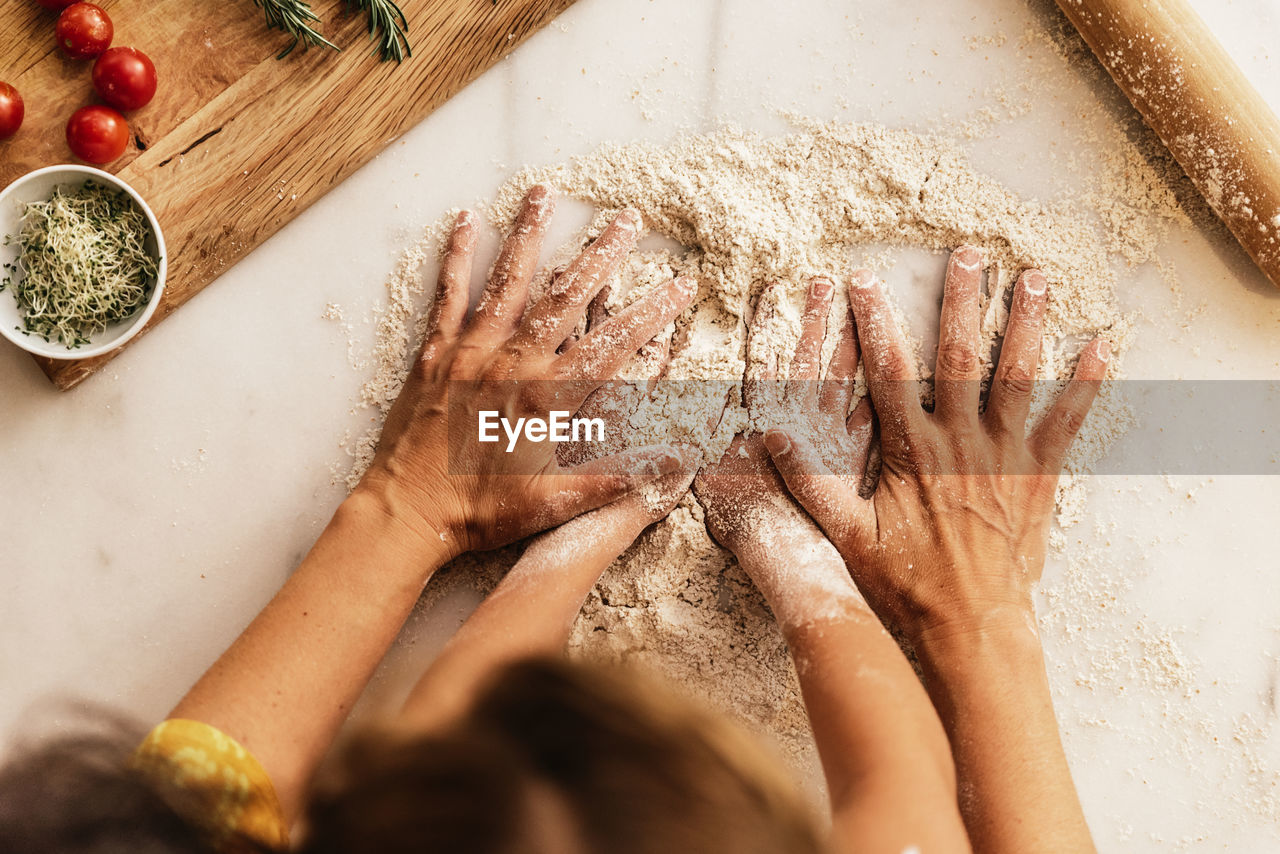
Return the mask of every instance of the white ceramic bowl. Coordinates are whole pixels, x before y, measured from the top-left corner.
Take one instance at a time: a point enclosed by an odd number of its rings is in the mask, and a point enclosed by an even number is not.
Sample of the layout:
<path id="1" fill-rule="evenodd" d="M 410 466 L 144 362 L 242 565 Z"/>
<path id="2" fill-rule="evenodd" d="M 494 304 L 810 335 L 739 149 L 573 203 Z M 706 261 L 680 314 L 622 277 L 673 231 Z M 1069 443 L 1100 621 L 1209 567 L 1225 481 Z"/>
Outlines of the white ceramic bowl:
<path id="1" fill-rule="evenodd" d="M 128 318 L 111 325 L 78 348 L 70 349 L 60 342 L 47 342 L 38 335 L 22 333 L 22 313 L 11 287 L 0 292 L 0 334 L 21 348 L 35 354 L 55 359 L 73 360 L 96 356 L 121 346 L 144 327 L 159 305 L 167 274 L 167 256 L 162 232 L 154 214 L 142 197 L 128 184 L 107 172 L 86 166 L 67 164 L 41 168 L 18 178 L 0 193 L 0 244 L 7 235 L 17 235 L 25 203 L 48 199 L 57 185 L 81 186 L 86 180 L 124 191 L 129 194 L 143 213 L 150 228 L 145 247 L 157 261 L 156 283 L 147 304 Z M 0 246 L 0 278 L 7 272 L 1 265 L 14 262 L 19 253 L 16 238 L 11 244 Z"/>

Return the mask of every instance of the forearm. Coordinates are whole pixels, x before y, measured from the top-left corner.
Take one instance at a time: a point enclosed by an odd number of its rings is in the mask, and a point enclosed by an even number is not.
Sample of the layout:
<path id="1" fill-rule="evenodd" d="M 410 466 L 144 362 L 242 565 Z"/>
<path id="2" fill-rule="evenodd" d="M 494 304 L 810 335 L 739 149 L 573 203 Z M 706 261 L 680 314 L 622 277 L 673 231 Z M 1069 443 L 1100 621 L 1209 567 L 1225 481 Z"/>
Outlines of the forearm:
<path id="1" fill-rule="evenodd" d="M 418 731 L 439 726 L 462 715 L 487 677 L 504 665 L 525 657 L 560 654 L 584 601 L 603 571 L 627 548 L 650 521 L 637 512 L 620 521 L 618 507 L 605 507 L 574 519 L 534 539 L 511 570 L 466 621 L 415 685 L 397 722 L 397 726 Z"/>
<path id="2" fill-rule="evenodd" d="M 956 779 L 944 732 L 928 698 L 901 650 L 870 612 L 852 612 L 845 618 L 815 622 L 785 632 L 792 652 L 829 787 L 837 845 L 847 850 L 901 852 L 914 845 L 925 851 L 969 851 L 965 830 L 956 807 Z"/>
<path id="3" fill-rule="evenodd" d="M 340 507 L 313 548 L 279 592 L 173 710 L 170 716 L 199 720 L 221 729 L 251 751 L 269 773 L 287 816 L 295 815 L 312 772 L 326 753 L 348 713 L 410 613 L 426 581 L 448 556 L 443 549 L 407 530 L 366 495 L 357 492 Z"/>
<path id="4" fill-rule="evenodd" d="M 1071 777 L 1055 718 L 1040 644 L 1029 613 L 1025 621 L 1017 619 L 958 634 L 937 633 L 920 639 L 917 647 L 924 670 L 926 685 L 950 737 L 961 788 L 961 807 L 975 847 L 983 852 L 1061 852 L 1071 854 L 1095 850 Z"/>
<path id="5" fill-rule="evenodd" d="M 811 542 L 792 544 L 782 552 L 767 544 L 743 552 L 744 567 L 756 579 L 779 620 L 793 657 L 829 789 L 836 846 L 840 849 L 897 853 L 914 847 L 937 852 L 970 850 L 956 804 L 955 774 L 944 731 L 908 661 L 860 596 L 836 550 L 813 528 Z M 778 564 L 786 564 L 791 570 L 779 572 Z"/>

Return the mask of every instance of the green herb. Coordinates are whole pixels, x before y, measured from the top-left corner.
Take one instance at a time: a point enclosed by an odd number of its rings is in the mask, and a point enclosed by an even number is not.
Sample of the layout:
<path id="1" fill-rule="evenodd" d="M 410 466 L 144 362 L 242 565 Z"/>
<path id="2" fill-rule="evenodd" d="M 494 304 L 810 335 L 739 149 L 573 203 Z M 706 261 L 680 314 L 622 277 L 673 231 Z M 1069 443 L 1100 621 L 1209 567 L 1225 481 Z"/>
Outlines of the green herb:
<path id="1" fill-rule="evenodd" d="M 276 58 L 281 59 L 287 56 L 302 42 L 305 48 L 314 45 L 341 50 L 312 27 L 311 23 L 320 20 L 305 0 L 252 0 L 253 3 L 264 11 L 269 29 L 280 29 L 292 36 L 293 40 Z"/>
<path id="2" fill-rule="evenodd" d="M 18 260 L 4 266 L 10 271 L 0 282 L 0 291 L 10 287 L 23 314 L 23 333 L 40 335 L 47 342 L 61 341 L 69 350 L 90 342 L 90 336 L 133 314 L 149 300 L 157 277 L 157 263 L 144 245 L 150 228 L 141 210 L 127 194 L 88 181 L 79 189 L 70 191 L 58 186 L 48 201 L 28 202 L 20 221 Z M 6 235 L 6 246 L 15 238 Z"/>
<path id="3" fill-rule="evenodd" d="M 408 23 L 404 14 L 393 0 L 346 0 L 348 8 L 365 11 L 368 15 L 368 30 L 370 37 L 379 40 L 376 50 L 382 61 L 393 60 L 400 64 L 406 56 L 412 55 L 410 46 L 407 39 Z"/>
<path id="4" fill-rule="evenodd" d="M 398 63 L 412 54 L 407 36 L 408 28 L 407 18 L 394 0 L 344 0 L 349 10 L 367 13 L 369 36 L 377 41 L 375 51 L 382 61 L 394 60 Z M 293 41 L 276 58 L 281 59 L 287 56 L 301 43 L 306 47 L 314 45 L 341 50 L 313 28 L 312 23 L 320 20 L 306 0 L 251 0 L 264 11 L 269 29 L 282 29 L 293 37 Z"/>

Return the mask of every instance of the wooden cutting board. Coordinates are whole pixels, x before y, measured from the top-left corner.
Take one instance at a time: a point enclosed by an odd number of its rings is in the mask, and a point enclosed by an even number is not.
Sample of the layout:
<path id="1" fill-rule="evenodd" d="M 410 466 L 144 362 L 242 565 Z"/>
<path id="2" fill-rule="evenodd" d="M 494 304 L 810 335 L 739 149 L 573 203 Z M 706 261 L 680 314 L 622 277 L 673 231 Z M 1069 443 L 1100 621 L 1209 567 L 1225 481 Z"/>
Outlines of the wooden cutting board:
<path id="1" fill-rule="evenodd" d="M 562 0 L 401 0 L 414 55 L 401 65 L 379 62 L 367 37 L 364 16 L 346 13 L 342 0 L 314 0 L 320 31 L 343 49 L 341 53 L 313 48 L 276 60 L 289 36 L 265 27 L 262 12 L 249 0 L 97 0 L 115 22 L 115 45 L 135 46 L 149 55 L 157 67 L 160 87 L 152 104 L 129 116 L 134 139 L 124 157 L 105 167 L 133 185 L 152 207 L 163 228 L 169 252 L 169 273 L 162 301 L 147 328 L 155 326 L 209 283 L 573 2 Z M 72 160 L 64 135 L 65 122 L 76 108 L 94 101 L 90 77 L 92 63 L 68 61 L 56 47 L 53 32 L 56 16 L 30 0 L 0 0 L 0 79 L 17 86 L 26 103 L 26 121 L 17 136 L 0 144 L 0 188 L 31 169 Z M 36 360 L 59 389 L 74 387 L 121 351 L 81 361 Z"/>

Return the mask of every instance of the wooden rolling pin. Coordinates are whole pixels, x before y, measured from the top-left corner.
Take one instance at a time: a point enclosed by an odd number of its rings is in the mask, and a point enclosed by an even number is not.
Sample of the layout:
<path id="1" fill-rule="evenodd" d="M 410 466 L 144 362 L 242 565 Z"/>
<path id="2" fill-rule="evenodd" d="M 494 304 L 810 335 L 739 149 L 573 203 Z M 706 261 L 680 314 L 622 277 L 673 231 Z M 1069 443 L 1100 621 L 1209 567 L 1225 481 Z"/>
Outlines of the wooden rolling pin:
<path id="1" fill-rule="evenodd" d="M 1186 0 L 1057 0 L 1058 4 L 1121 89 L 1168 148 L 1206 200 L 1272 282 L 1280 288 L 1280 121 Z"/>

